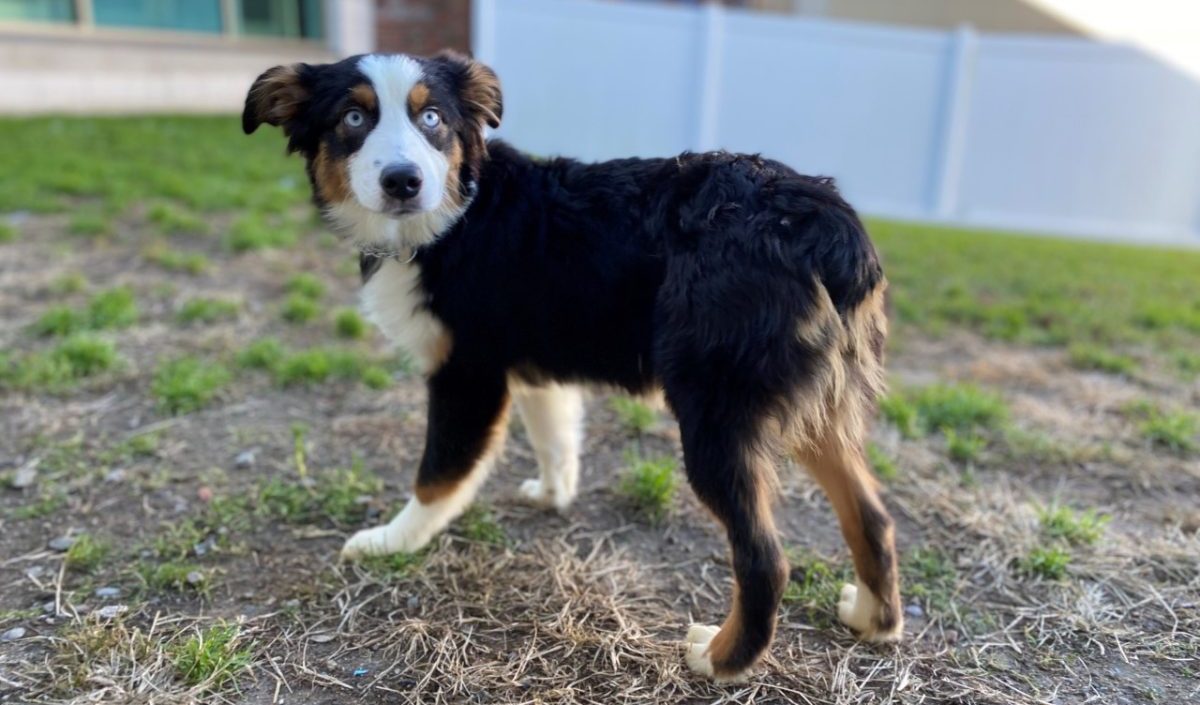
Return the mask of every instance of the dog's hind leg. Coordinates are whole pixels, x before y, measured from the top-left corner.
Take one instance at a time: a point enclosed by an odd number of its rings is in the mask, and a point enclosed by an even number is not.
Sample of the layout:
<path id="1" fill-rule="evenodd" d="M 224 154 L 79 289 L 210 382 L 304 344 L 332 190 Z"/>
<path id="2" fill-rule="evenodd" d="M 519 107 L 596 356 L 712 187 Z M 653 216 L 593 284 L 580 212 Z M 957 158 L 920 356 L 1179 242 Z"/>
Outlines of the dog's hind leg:
<path id="1" fill-rule="evenodd" d="M 688 479 L 697 495 L 723 525 L 731 547 L 734 582 L 731 610 L 720 628 L 695 624 L 688 630 L 686 661 L 693 671 L 720 681 L 736 681 L 745 676 L 769 645 L 774 633 L 777 609 L 788 579 L 788 568 L 773 520 L 772 505 L 776 475 L 770 455 L 760 443 L 760 427 L 764 422 L 734 385 L 708 385 L 700 388 L 693 385 L 685 390 L 666 388 L 667 397 L 679 419 Z"/>
<path id="2" fill-rule="evenodd" d="M 524 481 L 520 488 L 521 494 L 532 501 L 564 510 L 576 496 L 578 482 L 584 409 L 582 390 L 574 385 L 549 384 L 545 386 L 534 387 L 515 385 L 513 389 L 514 402 L 534 450 L 539 468 L 539 477 Z"/>
<path id="3" fill-rule="evenodd" d="M 419 469 L 414 496 L 397 516 L 386 525 L 357 532 L 342 548 L 342 558 L 416 551 L 422 547 L 468 506 L 501 450 L 506 431 L 509 396 L 504 374 L 460 364 L 451 359 L 430 378 L 428 423 L 425 448 Z"/>
<path id="4" fill-rule="evenodd" d="M 893 521 L 878 495 L 875 478 L 869 469 L 860 443 L 851 441 L 836 433 L 830 434 L 814 448 L 804 448 L 799 451 L 800 459 L 824 490 L 836 512 L 844 538 L 851 550 L 856 572 L 856 584 L 843 586 L 837 612 L 841 621 L 856 631 L 862 639 L 874 642 L 897 641 L 903 632 L 903 616 L 901 611 Z"/>

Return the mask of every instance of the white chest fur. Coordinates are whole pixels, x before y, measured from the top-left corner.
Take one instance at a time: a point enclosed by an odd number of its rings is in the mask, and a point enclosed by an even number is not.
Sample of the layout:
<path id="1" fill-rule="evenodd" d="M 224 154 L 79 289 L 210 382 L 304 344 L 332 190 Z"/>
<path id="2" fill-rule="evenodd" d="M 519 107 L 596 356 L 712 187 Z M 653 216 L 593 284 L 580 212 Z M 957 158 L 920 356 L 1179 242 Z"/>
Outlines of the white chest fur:
<path id="1" fill-rule="evenodd" d="M 443 362 L 450 349 L 450 336 L 440 321 L 425 308 L 426 297 L 420 282 L 420 268 L 414 263 L 403 263 L 388 259 L 363 287 L 360 295 L 361 307 L 366 318 L 375 324 L 391 342 L 410 354 L 422 373 L 431 372 Z"/>

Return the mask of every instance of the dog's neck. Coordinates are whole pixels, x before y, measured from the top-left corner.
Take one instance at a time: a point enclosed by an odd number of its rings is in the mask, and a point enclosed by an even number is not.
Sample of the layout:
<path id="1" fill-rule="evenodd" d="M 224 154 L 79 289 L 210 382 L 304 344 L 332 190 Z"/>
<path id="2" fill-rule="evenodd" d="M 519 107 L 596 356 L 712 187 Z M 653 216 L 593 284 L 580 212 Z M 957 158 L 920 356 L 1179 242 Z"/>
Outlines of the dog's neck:
<path id="1" fill-rule="evenodd" d="M 433 211 L 410 215 L 399 219 L 368 210 L 352 200 L 327 206 L 323 210 L 324 217 L 334 230 L 363 254 L 381 257 L 394 257 L 409 261 L 417 249 L 431 243 L 453 227 L 469 206 L 469 202 L 459 205 L 452 204 L 447 201 Z"/>

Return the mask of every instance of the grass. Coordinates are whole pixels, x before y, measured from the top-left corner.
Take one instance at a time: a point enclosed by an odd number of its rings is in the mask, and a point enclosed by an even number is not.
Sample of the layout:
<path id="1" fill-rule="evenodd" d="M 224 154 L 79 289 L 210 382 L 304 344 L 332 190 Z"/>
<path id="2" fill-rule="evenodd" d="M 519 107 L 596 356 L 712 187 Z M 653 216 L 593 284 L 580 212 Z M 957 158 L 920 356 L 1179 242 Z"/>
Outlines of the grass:
<path id="1" fill-rule="evenodd" d="M 161 244 L 155 244 L 143 250 L 143 257 L 148 261 L 159 266 L 168 271 L 197 275 L 204 273 L 212 266 L 208 257 L 201 253 L 193 252 L 185 252 L 173 249 Z"/>
<path id="2" fill-rule="evenodd" d="M 285 284 L 285 288 L 288 293 L 314 300 L 317 300 L 323 297 L 325 293 L 325 287 L 321 280 L 314 275 L 307 273 L 301 273 L 290 278 Z"/>
<path id="3" fill-rule="evenodd" d="M 1007 407 L 998 395 L 980 389 L 972 385 L 951 385 L 937 384 L 918 389 L 911 398 L 922 426 L 929 431 L 950 429 L 959 432 L 998 427 L 1007 418 Z"/>
<path id="4" fill-rule="evenodd" d="M 83 237 L 101 237 L 110 234 L 112 221 L 110 217 L 98 212 L 83 211 L 76 214 L 69 220 L 68 230 L 71 234 Z"/>
<path id="5" fill-rule="evenodd" d="M 334 320 L 334 328 L 335 334 L 339 337 L 347 339 L 355 340 L 363 338 L 366 334 L 367 328 L 366 323 L 359 313 L 352 309 L 341 309 L 336 314 Z"/>
<path id="6" fill-rule="evenodd" d="M 309 524 L 325 519 L 339 526 L 354 525 L 361 522 L 366 512 L 365 499 L 379 494 L 382 490 L 382 482 L 356 461 L 349 468 L 332 470 L 309 475 L 302 471 L 299 480 L 295 478 L 274 477 L 261 485 L 257 493 L 255 508 L 257 514 L 293 524 Z M 299 466 L 304 468 L 302 450 L 298 450 Z"/>
<path id="7" fill-rule="evenodd" d="M 943 613 L 951 612 L 957 588 L 957 575 L 951 555 L 936 547 L 921 547 L 906 552 L 901 569 L 903 577 L 903 590 L 907 597 L 920 601 L 927 611 Z"/>
<path id="8" fill-rule="evenodd" d="M 108 543 L 95 538 L 88 533 L 77 535 L 65 554 L 65 561 L 68 568 L 74 571 L 84 573 L 90 573 L 100 566 L 108 556 L 111 548 Z"/>
<path id="9" fill-rule="evenodd" d="M 284 347 L 276 338 L 265 338 L 252 343 L 237 354 L 236 359 L 237 364 L 242 368 L 269 371 L 275 370 L 286 357 L 288 353 Z"/>
<path id="10" fill-rule="evenodd" d="M 243 253 L 271 248 L 287 247 L 295 244 L 297 237 L 294 225 L 286 223 L 277 218 L 268 218 L 259 213 L 249 213 L 238 218 L 232 223 L 226 238 L 226 246 L 235 253 Z"/>
<path id="11" fill-rule="evenodd" d="M 1200 449 L 1200 415 L 1183 411 L 1165 411 L 1153 403 L 1145 400 L 1127 405 L 1124 410 L 1126 415 L 1138 421 L 1138 433 L 1153 446 L 1181 454 L 1188 454 Z"/>
<path id="12" fill-rule="evenodd" d="M 788 547 L 787 554 L 790 570 L 789 579 L 783 594 L 783 605 L 803 609 L 806 621 L 816 626 L 827 627 L 834 622 L 834 610 L 843 584 L 853 580 L 849 571 L 810 550 Z"/>
<path id="13" fill-rule="evenodd" d="M 1060 505 L 1052 505 L 1039 510 L 1039 521 L 1042 534 L 1051 539 L 1059 539 L 1075 545 L 1093 545 L 1103 536 L 1105 526 L 1111 521 L 1111 517 L 1097 514 L 1092 508 L 1079 513 L 1069 507 Z"/>
<path id="14" fill-rule="evenodd" d="M 18 231 L 13 225 L 4 222 L 0 222 L 0 243 L 8 243 L 17 239 Z"/>
<path id="15" fill-rule="evenodd" d="M 669 457 L 643 458 L 632 452 L 626 455 L 629 466 L 622 476 L 617 488 L 619 494 L 627 499 L 638 512 L 654 523 L 659 523 L 664 519 L 669 511 L 677 485 L 677 462 Z"/>
<path id="16" fill-rule="evenodd" d="M 610 406 L 616 414 L 621 424 L 629 433 L 640 436 L 652 428 L 659 418 L 653 409 L 636 399 L 628 397 L 615 397 L 610 401 Z"/>
<path id="17" fill-rule="evenodd" d="M 1059 345 L 1086 343 L 1117 347 L 1138 342 L 1153 342 L 1163 349 L 1194 349 L 1200 340 L 1200 304 L 1194 290 L 1194 273 L 1200 270 L 1200 251 L 1108 244 L 881 221 L 870 222 L 870 232 L 881 251 L 892 287 L 897 321 L 936 335 L 949 327 L 965 327 L 990 338 L 1027 343 Z"/>
<path id="18" fill-rule="evenodd" d="M 113 288 L 97 293 L 89 302 L 84 310 L 76 310 L 66 305 L 55 305 L 46 310 L 30 328 L 31 332 L 42 337 L 66 336 L 89 330 L 100 330 L 125 328 L 135 323 L 140 315 L 132 289 L 123 286 Z"/>
<path id="19" fill-rule="evenodd" d="M 169 560 L 161 563 L 142 563 L 137 572 L 147 587 L 158 592 L 191 592 L 206 593 L 209 587 L 209 576 L 200 565 L 183 561 Z"/>
<path id="20" fill-rule="evenodd" d="M 455 522 L 456 532 L 472 542 L 494 545 L 503 545 L 508 542 L 508 538 L 502 526 L 495 520 L 490 509 L 483 505 L 473 503 Z"/>
<path id="21" fill-rule="evenodd" d="M 891 458 L 881 449 L 875 443 L 868 443 L 866 447 L 867 460 L 870 465 L 878 477 L 884 480 L 895 480 L 899 475 L 897 467 L 893 459 Z"/>
<path id="22" fill-rule="evenodd" d="M 221 624 L 198 630 L 190 636 L 170 646 L 169 653 L 178 677 L 190 686 L 204 685 L 215 691 L 236 684 L 237 680 L 250 666 L 253 651 L 247 646 L 243 646 L 238 626 Z"/>
<path id="23" fill-rule="evenodd" d="M 1138 367 L 1137 361 L 1126 355 L 1114 353 L 1100 346 L 1086 343 L 1079 343 L 1070 346 L 1068 350 L 1068 358 L 1070 365 L 1076 369 L 1098 371 L 1121 375 L 1130 375 L 1136 371 Z"/>
<path id="24" fill-rule="evenodd" d="M 987 439 L 972 431 L 958 432 L 948 426 L 943 431 L 946 443 L 947 454 L 951 459 L 961 463 L 973 463 L 987 446 Z"/>
<path id="25" fill-rule="evenodd" d="M 209 324 L 219 321 L 237 318 L 240 308 L 239 303 L 235 301 L 198 297 L 185 302 L 176 315 L 177 322 L 187 325 L 198 323 Z"/>
<path id="26" fill-rule="evenodd" d="M 147 220 L 165 234 L 205 234 L 208 229 L 208 224 L 202 218 L 182 207 L 167 203 L 156 203 L 147 210 Z"/>
<path id="27" fill-rule="evenodd" d="M 302 294 L 293 293 L 287 297 L 280 310 L 281 319 L 289 323 L 298 325 L 310 322 L 320 314 L 320 303 Z"/>
<path id="28" fill-rule="evenodd" d="M 183 357 L 161 363 L 156 371 L 152 385 L 152 393 L 161 409 L 171 414 L 183 414 L 203 408 L 232 377 L 223 364 L 194 357 Z"/>
<path id="29" fill-rule="evenodd" d="M 1052 580 L 1060 580 L 1066 577 L 1071 558 L 1070 553 L 1062 547 L 1056 546 L 1040 546 L 1032 549 L 1019 563 L 1020 571 L 1027 575 Z"/>

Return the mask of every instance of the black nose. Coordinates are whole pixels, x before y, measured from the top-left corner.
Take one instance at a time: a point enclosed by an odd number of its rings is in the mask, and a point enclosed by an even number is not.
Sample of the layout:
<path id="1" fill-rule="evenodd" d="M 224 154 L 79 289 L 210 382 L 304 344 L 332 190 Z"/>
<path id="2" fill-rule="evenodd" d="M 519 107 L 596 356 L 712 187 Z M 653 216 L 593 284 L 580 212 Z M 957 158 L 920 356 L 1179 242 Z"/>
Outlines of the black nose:
<path id="1" fill-rule="evenodd" d="M 422 183 L 422 176 L 419 167 L 413 164 L 396 164 L 386 167 L 382 172 L 380 182 L 383 191 L 389 196 L 396 199 L 404 200 L 412 198 L 419 194 Z"/>

